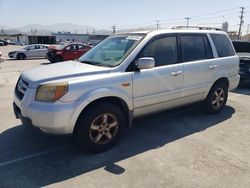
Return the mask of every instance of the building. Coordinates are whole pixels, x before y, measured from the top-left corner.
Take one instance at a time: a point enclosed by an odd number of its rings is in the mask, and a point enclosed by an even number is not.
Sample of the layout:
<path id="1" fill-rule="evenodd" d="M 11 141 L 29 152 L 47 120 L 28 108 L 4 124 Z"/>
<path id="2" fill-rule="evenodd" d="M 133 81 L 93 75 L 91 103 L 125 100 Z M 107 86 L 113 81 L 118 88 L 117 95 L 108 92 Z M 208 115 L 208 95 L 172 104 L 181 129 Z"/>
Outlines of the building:
<path id="1" fill-rule="evenodd" d="M 56 44 L 56 37 L 52 35 L 27 35 L 27 41 L 29 41 L 25 43 L 29 44 Z"/>
<path id="2" fill-rule="evenodd" d="M 59 43 L 67 41 L 83 43 L 89 43 L 95 45 L 109 36 L 107 35 L 97 35 L 81 34 L 76 34 L 68 32 L 59 32 L 55 33 L 52 33 L 52 35 L 56 37 L 56 42 Z"/>
<path id="3" fill-rule="evenodd" d="M 52 33 L 52 35 L 56 37 L 56 43 L 59 43 L 67 41 L 77 42 L 82 43 L 86 43 L 88 40 L 88 35 L 86 34 L 75 34 L 68 32 L 58 32 L 56 33 Z"/>
<path id="4" fill-rule="evenodd" d="M 238 40 L 238 32 L 234 31 L 230 31 L 226 33 L 228 34 L 228 35 L 231 40 Z"/>
<path id="5" fill-rule="evenodd" d="M 242 35 L 241 40 L 246 41 L 250 41 L 250 34 L 247 34 L 243 36 Z"/>
<path id="6" fill-rule="evenodd" d="M 88 43 L 94 45 L 98 44 L 100 42 L 109 36 L 110 35 L 88 35 L 89 38 Z"/>
<path id="7" fill-rule="evenodd" d="M 229 24 L 228 22 L 224 22 L 223 24 L 222 22 L 222 31 L 227 32 L 228 32 Z"/>

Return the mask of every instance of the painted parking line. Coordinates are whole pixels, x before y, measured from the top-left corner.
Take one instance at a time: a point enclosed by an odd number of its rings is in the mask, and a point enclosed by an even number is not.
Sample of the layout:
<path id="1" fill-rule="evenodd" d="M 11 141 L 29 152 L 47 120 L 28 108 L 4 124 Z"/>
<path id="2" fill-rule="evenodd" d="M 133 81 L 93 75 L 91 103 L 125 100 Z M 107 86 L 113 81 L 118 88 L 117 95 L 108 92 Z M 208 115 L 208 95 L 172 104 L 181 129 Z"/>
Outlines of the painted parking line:
<path id="1" fill-rule="evenodd" d="M 74 144 L 70 144 L 66 145 L 55 148 L 45 151 L 29 155 L 15 159 L 1 163 L 0 162 L 0 167 L 6 166 L 11 164 L 19 162 L 25 160 L 35 157 L 43 155 L 56 151 L 64 149 L 71 146 L 76 145 Z"/>

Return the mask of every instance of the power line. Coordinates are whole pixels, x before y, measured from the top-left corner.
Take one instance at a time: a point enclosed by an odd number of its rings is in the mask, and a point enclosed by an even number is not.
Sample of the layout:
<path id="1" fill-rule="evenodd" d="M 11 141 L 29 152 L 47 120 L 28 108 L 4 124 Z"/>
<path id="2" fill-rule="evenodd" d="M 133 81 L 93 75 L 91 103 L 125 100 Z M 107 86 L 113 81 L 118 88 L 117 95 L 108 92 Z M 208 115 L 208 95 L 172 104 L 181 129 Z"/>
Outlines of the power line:
<path id="1" fill-rule="evenodd" d="M 227 12 L 234 10 L 237 10 L 239 7 L 235 8 L 233 8 L 220 11 L 213 12 L 200 15 L 196 16 L 191 16 L 193 20 L 195 18 L 203 17 L 211 15 L 224 13 Z"/>

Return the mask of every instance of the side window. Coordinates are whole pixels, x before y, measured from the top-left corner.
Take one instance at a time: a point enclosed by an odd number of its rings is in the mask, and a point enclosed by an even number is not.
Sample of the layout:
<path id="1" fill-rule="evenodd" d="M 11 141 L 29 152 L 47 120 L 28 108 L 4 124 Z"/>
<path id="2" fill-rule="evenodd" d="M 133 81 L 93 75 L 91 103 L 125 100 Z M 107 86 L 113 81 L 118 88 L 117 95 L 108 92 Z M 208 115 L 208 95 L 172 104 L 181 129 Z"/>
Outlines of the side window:
<path id="1" fill-rule="evenodd" d="M 140 54 L 139 57 L 153 57 L 155 60 L 155 67 L 160 66 L 162 66 L 177 63 L 177 40 L 176 36 L 166 36 L 158 38 L 157 38 L 152 41 L 146 45 Z"/>
<path id="2" fill-rule="evenodd" d="M 235 55 L 233 48 L 229 40 L 226 36 L 227 35 L 221 34 L 210 34 L 211 37 L 213 41 L 217 51 L 219 57 L 224 57 L 231 56 Z"/>
<path id="3" fill-rule="evenodd" d="M 35 46 L 31 46 L 27 49 L 29 50 L 32 51 L 30 50 L 35 50 Z"/>
<path id="4" fill-rule="evenodd" d="M 182 54 L 182 61 L 185 62 L 200 60 L 207 59 L 212 56 L 211 47 L 209 53 L 209 46 L 207 47 L 208 49 L 206 49 L 206 46 L 204 41 L 204 37 L 203 35 L 185 34 L 186 35 L 181 35 L 181 42 L 182 50 L 181 48 Z"/>
<path id="5" fill-rule="evenodd" d="M 78 49 L 80 50 L 81 49 L 85 49 L 87 47 L 83 45 L 78 45 Z"/>
<path id="6" fill-rule="evenodd" d="M 75 49 L 75 45 L 68 45 L 70 46 L 66 47 L 66 50 L 69 51 L 74 51 Z"/>

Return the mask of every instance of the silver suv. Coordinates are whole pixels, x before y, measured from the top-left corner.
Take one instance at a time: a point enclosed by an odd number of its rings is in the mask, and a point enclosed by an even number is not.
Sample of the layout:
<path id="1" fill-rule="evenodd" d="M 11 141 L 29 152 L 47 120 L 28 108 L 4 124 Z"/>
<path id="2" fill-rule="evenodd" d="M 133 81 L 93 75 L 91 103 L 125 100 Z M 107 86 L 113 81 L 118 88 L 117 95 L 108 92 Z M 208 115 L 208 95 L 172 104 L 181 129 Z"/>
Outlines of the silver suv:
<path id="1" fill-rule="evenodd" d="M 45 132 L 57 134 L 74 134 L 84 148 L 93 151 L 101 151 L 109 148 L 117 143 L 125 129 L 131 127 L 132 118 L 200 101 L 204 110 L 209 113 L 219 113 L 227 103 L 228 91 L 235 89 L 238 85 L 239 81 L 238 71 L 239 67 L 239 60 L 228 37 L 224 32 L 212 31 L 156 30 L 158 31 L 121 34 L 110 36 L 76 61 L 72 61 L 35 68 L 22 73 L 15 88 L 14 109 L 17 118 L 21 119 L 24 124 L 29 124 L 40 129 Z"/>

